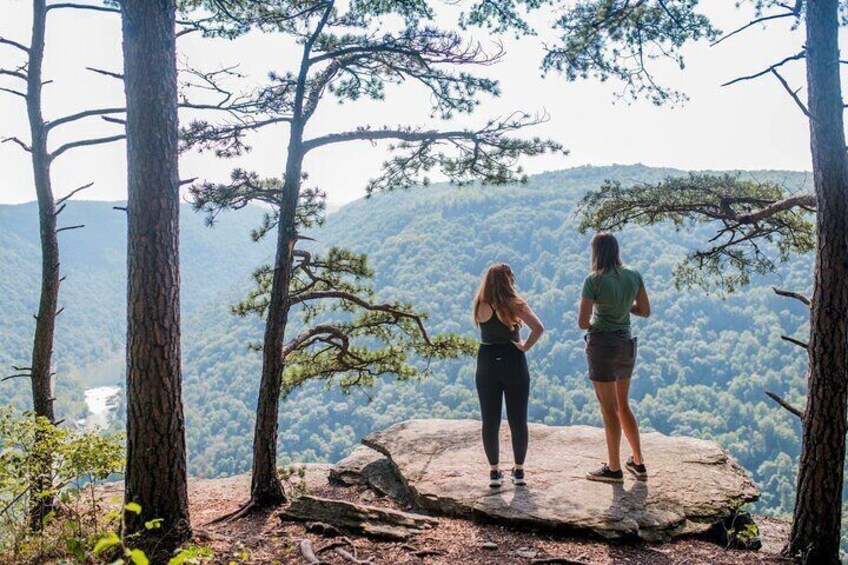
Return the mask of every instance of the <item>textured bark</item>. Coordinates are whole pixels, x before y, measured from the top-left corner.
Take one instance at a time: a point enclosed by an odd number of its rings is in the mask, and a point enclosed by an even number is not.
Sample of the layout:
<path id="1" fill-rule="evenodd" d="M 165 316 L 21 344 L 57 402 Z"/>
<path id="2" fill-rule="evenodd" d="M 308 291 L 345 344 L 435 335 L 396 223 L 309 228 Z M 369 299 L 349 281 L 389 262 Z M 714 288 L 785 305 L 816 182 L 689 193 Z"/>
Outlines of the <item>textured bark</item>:
<path id="1" fill-rule="evenodd" d="M 31 154 L 33 173 L 38 205 L 42 259 L 40 299 L 34 334 L 30 373 L 34 413 L 55 423 L 53 388 L 52 359 L 60 280 L 59 271 L 59 252 L 56 222 L 56 210 L 50 175 L 50 156 L 47 150 L 47 134 L 42 111 L 42 70 L 45 47 L 46 7 L 44 0 L 33 0 L 33 26 L 28 60 L 26 102 L 31 138 Z M 41 498 L 34 498 L 30 510 L 31 526 L 35 529 L 40 529 L 43 519 L 53 506 L 52 495 Z M 45 492 L 50 486 L 50 454 L 45 454 L 46 459 L 39 462 L 42 469 L 33 479 L 35 492 Z"/>
<path id="2" fill-rule="evenodd" d="M 807 563 L 824 564 L 839 563 L 839 550 L 848 393 L 848 261 L 848 176 L 840 79 L 838 36 L 838 0 L 809 0 L 806 4 L 808 103 L 815 189 L 817 200 L 817 234 L 818 240 L 811 314 L 811 333 L 809 347 L 808 401 L 803 421 L 803 434 L 793 527 L 787 552 Z"/>
<path id="3" fill-rule="evenodd" d="M 284 360 L 283 348 L 289 310 L 288 298 L 293 266 L 293 252 L 297 237 L 295 220 L 300 188 L 303 156 L 302 142 L 303 128 L 299 121 L 292 123 L 278 230 L 274 271 L 263 345 L 263 364 L 257 406 L 257 414 L 254 433 L 251 491 L 251 503 L 258 508 L 278 505 L 286 500 L 277 472 L 277 447 L 279 408 Z"/>
<path id="4" fill-rule="evenodd" d="M 175 43 L 175 0 L 127 0 L 122 3 L 123 44 L 127 106 L 128 203 L 127 438 L 127 468 L 125 482 L 125 500 L 141 505 L 141 514 L 125 513 L 127 532 L 141 532 L 141 546 L 166 553 L 190 537 L 186 474 L 185 428 L 181 395 L 180 284 L 178 241 L 179 204 L 177 94 Z M 144 521 L 162 519 L 161 528 L 146 531 Z"/>
<path id="5" fill-rule="evenodd" d="M 250 508 L 261 508 L 277 505 L 285 501 L 285 496 L 277 471 L 277 445 L 280 397 L 284 364 L 283 346 L 290 307 L 289 292 L 293 269 L 294 248 L 297 240 L 296 214 L 302 180 L 302 167 L 305 154 L 303 141 L 304 129 L 309 113 L 304 106 L 311 48 L 331 12 L 329 6 L 320 23 L 304 46 L 295 95 L 287 154 L 282 200 L 280 204 L 274 270 L 263 344 L 263 364 L 257 403 L 257 412 L 254 434 Z"/>

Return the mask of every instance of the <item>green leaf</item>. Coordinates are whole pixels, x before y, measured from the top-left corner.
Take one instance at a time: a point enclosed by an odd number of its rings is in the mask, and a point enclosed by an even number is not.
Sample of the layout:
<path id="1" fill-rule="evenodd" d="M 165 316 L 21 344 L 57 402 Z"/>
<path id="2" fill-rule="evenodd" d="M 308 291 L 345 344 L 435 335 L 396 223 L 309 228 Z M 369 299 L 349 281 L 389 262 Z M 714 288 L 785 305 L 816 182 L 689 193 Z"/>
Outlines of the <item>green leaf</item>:
<path id="1" fill-rule="evenodd" d="M 83 561 L 86 559 L 86 555 L 85 551 L 81 542 L 78 538 L 72 537 L 66 539 L 66 547 L 69 553 L 76 557 L 81 561 Z"/>
<path id="2" fill-rule="evenodd" d="M 130 502 L 125 505 L 125 510 L 135 513 L 135 514 L 140 515 L 142 509 L 140 505 L 139 504 L 134 502 Z"/>
<path id="3" fill-rule="evenodd" d="M 185 552 L 180 552 L 168 561 L 168 565 L 183 565 L 187 560 L 188 558 Z"/>
<path id="4" fill-rule="evenodd" d="M 142 550 L 138 549 L 127 550 L 127 555 L 131 561 L 135 565 L 149 565 L 149 561 L 145 554 Z"/>
<path id="5" fill-rule="evenodd" d="M 164 520 L 160 518 L 156 518 L 145 522 L 144 526 L 146 530 L 159 529 L 163 521 Z"/>
<path id="6" fill-rule="evenodd" d="M 106 536 L 100 539 L 95 545 L 93 549 L 93 554 L 97 555 L 110 548 L 120 544 L 121 540 L 117 534 L 113 532 L 108 532 Z"/>

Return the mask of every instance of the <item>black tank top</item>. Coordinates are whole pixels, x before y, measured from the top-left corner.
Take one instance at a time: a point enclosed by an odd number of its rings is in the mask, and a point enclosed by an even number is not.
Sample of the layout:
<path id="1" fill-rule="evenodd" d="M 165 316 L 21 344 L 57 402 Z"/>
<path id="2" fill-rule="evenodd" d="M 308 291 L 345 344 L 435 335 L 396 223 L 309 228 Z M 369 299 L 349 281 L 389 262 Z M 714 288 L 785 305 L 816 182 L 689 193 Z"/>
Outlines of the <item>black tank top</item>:
<path id="1" fill-rule="evenodd" d="M 481 338 L 481 342 L 485 344 L 505 344 L 520 340 L 519 325 L 510 328 L 499 319 L 493 307 L 493 312 L 489 320 L 480 323 Z"/>

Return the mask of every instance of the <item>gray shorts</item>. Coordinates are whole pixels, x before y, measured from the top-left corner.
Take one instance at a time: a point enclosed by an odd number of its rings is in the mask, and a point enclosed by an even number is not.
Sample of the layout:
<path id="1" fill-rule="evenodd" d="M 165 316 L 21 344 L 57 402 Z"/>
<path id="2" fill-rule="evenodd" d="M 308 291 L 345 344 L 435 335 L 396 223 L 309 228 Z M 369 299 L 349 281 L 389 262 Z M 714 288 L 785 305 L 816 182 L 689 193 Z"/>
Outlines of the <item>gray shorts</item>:
<path id="1" fill-rule="evenodd" d="M 589 333 L 584 336 L 589 376 L 590 380 L 598 382 L 613 382 L 631 378 L 635 365 L 637 350 L 637 338 L 632 336 L 628 330 Z"/>

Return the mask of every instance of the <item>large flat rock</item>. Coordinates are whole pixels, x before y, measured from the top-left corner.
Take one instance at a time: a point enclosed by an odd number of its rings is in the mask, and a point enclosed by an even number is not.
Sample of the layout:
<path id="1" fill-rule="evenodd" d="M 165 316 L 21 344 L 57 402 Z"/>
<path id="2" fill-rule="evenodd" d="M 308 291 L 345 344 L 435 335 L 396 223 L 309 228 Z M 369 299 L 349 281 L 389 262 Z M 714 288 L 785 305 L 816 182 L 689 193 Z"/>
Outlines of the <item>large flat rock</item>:
<path id="1" fill-rule="evenodd" d="M 701 533 L 733 514 L 741 504 L 759 498 L 758 489 L 746 471 L 716 443 L 687 437 L 671 437 L 655 432 L 642 434 L 643 449 L 650 474 L 648 481 L 640 482 L 627 475 L 623 485 L 589 482 L 584 475 L 606 459 L 603 429 L 586 426 L 554 427 L 531 423 L 529 453 L 526 463 L 528 487 L 515 487 L 507 480 L 501 489 L 488 488 L 488 466 L 482 447 L 479 420 L 407 420 L 362 439 L 365 445 L 385 455 L 393 464 L 416 504 L 435 513 L 492 520 L 502 523 L 591 533 L 607 538 L 640 538 L 648 540 L 660 540 L 684 534 Z M 504 422 L 501 435 L 501 468 L 507 470 L 511 467 L 511 452 L 508 428 Z M 622 453 L 627 453 L 626 441 L 622 441 Z"/>

